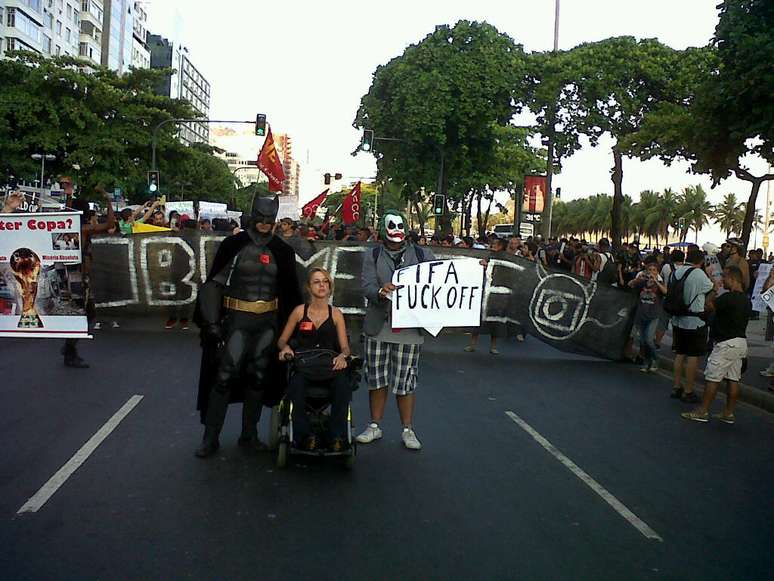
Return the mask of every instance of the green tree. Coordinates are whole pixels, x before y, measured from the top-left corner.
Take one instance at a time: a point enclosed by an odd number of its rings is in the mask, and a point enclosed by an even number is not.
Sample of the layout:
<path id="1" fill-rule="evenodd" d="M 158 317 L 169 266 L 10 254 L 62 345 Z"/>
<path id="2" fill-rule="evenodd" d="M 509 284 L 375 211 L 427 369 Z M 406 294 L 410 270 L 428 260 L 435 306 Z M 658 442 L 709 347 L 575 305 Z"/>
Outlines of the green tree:
<path id="1" fill-rule="evenodd" d="M 745 215 L 741 229 L 741 238 L 747 245 L 752 228 L 757 197 L 763 182 L 774 179 L 774 173 L 754 176 L 747 162 L 747 156 L 756 155 L 774 164 L 774 103 L 771 98 L 774 86 L 771 64 L 774 60 L 774 41 L 771 32 L 774 28 L 774 4 L 765 0 L 724 0 L 719 6 L 720 16 L 711 47 L 686 51 L 675 76 L 687 90 L 682 100 L 660 104 L 646 120 L 633 146 L 643 158 L 658 157 L 667 163 L 676 158 L 688 160 L 694 173 L 709 173 L 714 186 L 731 175 L 750 183 L 750 193 L 745 206 L 750 209 Z"/>
<path id="2" fill-rule="evenodd" d="M 640 192 L 640 200 L 634 205 L 633 216 L 633 222 L 636 227 L 639 237 L 648 237 L 648 245 L 652 246 L 651 242 L 653 237 L 658 237 L 659 229 L 659 222 L 649 217 L 656 213 L 656 208 L 659 202 L 659 195 L 655 192 L 648 190 Z"/>
<path id="3" fill-rule="evenodd" d="M 645 116 L 661 102 L 675 100 L 679 96 L 670 83 L 678 52 L 653 39 L 637 40 L 631 37 L 619 37 L 580 45 L 570 51 L 572 64 L 566 68 L 571 74 L 569 82 L 563 86 L 558 102 L 559 110 L 563 112 L 560 121 L 570 135 L 587 135 L 592 146 L 596 146 L 601 136 L 607 134 L 615 140 L 612 149 L 614 163 L 611 176 L 613 183 L 611 234 L 614 247 L 620 245 L 622 229 L 623 181 L 623 158 L 631 153 L 627 144 L 627 137 L 638 132 Z"/>
<path id="4" fill-rule="evenodd" d="M 646 225 L 653 224 L 656 228 L 657 234 L 655 243 L 659 244 L 659 236 L 663 236 L 663 241 L 667 244 L 669 235 L 669 228 L 676 226 L 678 210 L 681 201 L 677 193 L 670 188 L 666 188 L 662 194 L 658 196 L 657 201 L 646 217 Z"/>
<path id="5" fill-rule="evenodd" d="M 709 219 L 713 214 L 713 207 L 708 198 L 706 192 L 700 184 L 684 188 L 680 198 L 680 202 L 677 211 L 678 218 L 682 219 L 683 227 L 680 231 L 680 237 L 681 241 L 685 241 L 687 237 L 688 228 L 694 229 L 695 235 L 695 242 L 698 243 L 698 235 L 700 230 L 709 223 Z"/>
<path id="6" fill-rule="evenodd" d="M 713 220 L 723 231 L 728 239 L 732 233 L 739 233 L 742 229 L 744 218 L 744 208 L 743 204 L 738 202 L 736 195 L 733 193 L 726 193 L 721 203 L 715 206 L 712 214 Z"/>
<path id="7" fill-rule="evenodd" d="M 46 166 L 52 176 L 64 173 L 72 175 L 84 193 L 100 182 L 108 188 L 119 186 L 135 198 L 144 197 L 150 158 L 150 144 L 153 128 L 163 121 L 178 118 L 192 118 L 196 116 L 189 103 L 154 94 L 154 88 L 166 70 L 135 70 L 120 76 L 104 68 L 93 68 L 85 61 L 70 57 L 45 58 L 29 52 L 12 52 L 0 64 L 0 172 L 28 180 L 35 179 L 39 167 L 29 156 L 42 151 L 56 155 L 56 160 Z M 170 123 L 159 132 L 158 153 L 161 176 L 161 192 L 167 192 L 175 182 L 189 183 L 201 193 L 208 192 L 228 198 L 234 190 L 233 181 L 229 184 L 227 167 L 219 164 L 207 149 L 185 147 L 177 141 L 175 125 Z"/>
<path id="8" fill-rule="evenodd" d="M 508 126 L 517 109 L 513 96 L 514 88 L 520 85 L 525 59 L 522 47 L 487 23 L 460 21 L 454 26 L 439 26 L 419 43 L 409 46 L 402 55 L 377 68 L 369 92 L 363 96 L 353 126 L 373 130 L 377 138 L 374 147 L 379 177 L 404 185 L 404 193 L 407 197 L 421 190 L 446 193 L 451 204 L 458 206 L 473 188 L 492 190 L 490 177 L 497 174 L 497 152 L 502 136 L 501 129 Z M 450 223 L 448 214 L 443 217 L 443 226 L 448 231 Z M 523 147 L 531 152 L 526 143 L 526 133 L 520 136 Z M 520 179 L 516 171 L 510 176 L 513 181 Z M 472 175 L 480 177 L 474 184 Z"/>

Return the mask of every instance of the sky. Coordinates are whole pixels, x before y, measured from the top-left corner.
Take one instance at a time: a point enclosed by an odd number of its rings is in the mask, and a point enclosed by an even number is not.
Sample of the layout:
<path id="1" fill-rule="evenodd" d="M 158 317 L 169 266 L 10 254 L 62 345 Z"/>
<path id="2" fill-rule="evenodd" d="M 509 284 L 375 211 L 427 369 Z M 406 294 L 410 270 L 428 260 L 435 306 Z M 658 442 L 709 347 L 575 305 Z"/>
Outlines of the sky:
<path id="1" fill-rule="evenodd" d="M 148 5 L 150 33 L 168 36 L 179 34 L 192 62 L 211 84 L 211 119 L 254 119 L 257 112 L 266 114 L 273 131 L 287 133 L 293 138 L 294 155 L 302 164 L 301 200 L 310 199 L 322 190 L 322 174 L 340 172 L 350 179 L 374 177 L 376 170 L 373 157 L 367 154 L 349 155 L 359 144 L 360 132 L 351 126 L 362 96 L 368 91 L 376 67 L 401 54 L 407 46 L 418 42 L 440 24 L 453 24 L 461 19 L 487 21 L 530 51 L 550 50 L 553 46 L 555 0 L 476 0 L 393 0 L 386 2 L 339 0 L 219 0 L 151 0 Z M 642 38 L 655 38 L 676 49 L 708 44 L 717 22 L 716 0 L 560 0 L 559 49 L 568 49 L 581 43 L 626 35 Z M 688 174 L 684 162 L 667 167 L 660 162 L 628 159 L 624 162 L 624 192 L 637 200 L 640 190 L 680 189 L 688 185 L 703 184 L 715 204 L 729 191 L 746 200 L 749 184 L 730 178 L 711 191 L 709 177 Z M 612 194 L 610 140 L 603 139 L 597 148 L 587 146 L 564 162 L 562 174 L 553 178 L 565 201 L 602 192 Z M 748 162 L 755 175 L 767 170 L 765 162 L 753 159 Z M 708 228 L 699 237 L 718 241 L 720 233 Z"/>

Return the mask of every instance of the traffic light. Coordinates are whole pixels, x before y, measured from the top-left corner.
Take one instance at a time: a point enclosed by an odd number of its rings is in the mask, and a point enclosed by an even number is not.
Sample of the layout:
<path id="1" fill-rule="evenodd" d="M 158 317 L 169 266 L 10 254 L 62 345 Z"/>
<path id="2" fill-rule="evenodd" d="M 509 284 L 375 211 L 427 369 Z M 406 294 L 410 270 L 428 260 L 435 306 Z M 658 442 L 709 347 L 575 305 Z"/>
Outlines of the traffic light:
<path id="1" fill-rule="evenodd" d="M 330 185 L 331 181 L 331 175 L 330 173 L 326 173 L 325 175 L 324 173 L 324 184 L 326 185 Z"/>
<path id="2" fill-rule="evenodd" d="M 374 138 L 374 131 L 366 129 L 363 133 L 361 141 L 360 149 L 366 152 L 370 152 L 373 148 Z"/>
<path id="3" fill-rule="evenodd" d="M 157 170 L 148 171 L 148 188 L 149 192 L 154 193 L 159 190 L 160 182 L 160 172 Z"/>
<path id="4" fill-rule="evenodd" d="M 442 194 L 435 194 L 433 201 L 433 215 L 438 216 L 444 214 L 446 207 L 446 196 Z"/>
<path id="5" fill-rule="evenodd" d="M 342 174 L 340 173 L 335 173 L 334 175 L 334 179 L 337 180 L 341 180 L 342 178 Z"/>
<path id="6" fill-rule="evenodd" d="M 266 136 L 266 114 L 257 114 L 256 118 L 255 129 L 255 135 L 260 136 Z"/>
<path id="7" fill-rule="evenodd" d="M 561 199 L 561 187 L 557 187 L 555 193 L 555 198 L 557 199 Z"/>

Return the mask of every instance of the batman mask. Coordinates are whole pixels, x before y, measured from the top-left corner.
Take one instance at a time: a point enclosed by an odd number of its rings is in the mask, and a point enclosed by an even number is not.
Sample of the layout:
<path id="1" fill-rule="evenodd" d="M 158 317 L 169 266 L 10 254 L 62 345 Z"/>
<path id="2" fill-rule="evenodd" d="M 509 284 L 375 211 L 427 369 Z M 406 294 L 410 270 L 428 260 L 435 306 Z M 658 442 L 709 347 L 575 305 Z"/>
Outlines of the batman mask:
<path id="1" fill-rule="evenodd" d="M 250 217 L 253 224 L 261 223 L 266 224 L 274 224 L 279 208 L 279 200 L 277 196 L 271 197 L 273 198 L 267 197 L 256 196 L 253 201 Z"/>

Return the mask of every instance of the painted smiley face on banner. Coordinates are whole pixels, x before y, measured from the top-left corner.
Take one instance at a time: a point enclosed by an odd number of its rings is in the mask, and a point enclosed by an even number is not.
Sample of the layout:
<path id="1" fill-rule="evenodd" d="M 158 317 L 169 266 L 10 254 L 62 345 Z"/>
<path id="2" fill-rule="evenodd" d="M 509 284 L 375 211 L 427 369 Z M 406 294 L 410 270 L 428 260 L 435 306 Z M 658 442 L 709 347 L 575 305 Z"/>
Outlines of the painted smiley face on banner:
<path id="1" fill-rule="evenodd" d="M 388 213 L 384 216 L 385 236 L 388 241 L 395 243 L 402 243 L 404 240 L 406 235 L 405 228 L 405 223 L 403 217 L 397 214 Z"/>

